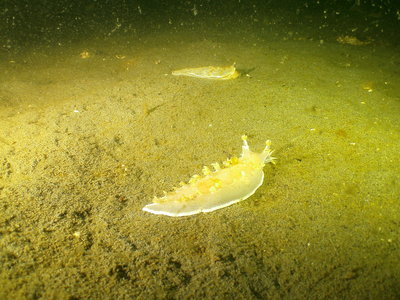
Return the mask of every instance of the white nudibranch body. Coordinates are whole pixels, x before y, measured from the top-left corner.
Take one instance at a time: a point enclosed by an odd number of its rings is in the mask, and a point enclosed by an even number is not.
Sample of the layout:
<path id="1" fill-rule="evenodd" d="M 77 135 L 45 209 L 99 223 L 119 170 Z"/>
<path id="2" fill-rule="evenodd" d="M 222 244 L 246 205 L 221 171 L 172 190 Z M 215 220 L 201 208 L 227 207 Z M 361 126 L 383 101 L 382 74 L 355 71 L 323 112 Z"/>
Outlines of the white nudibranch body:
<path id="1" fill-rule="evenodd" d="M 210 212 L 233 204 L 248 198 L 262 185 L 264 177 L 263 167 L 270 162 L 274 163 L 275 158 L 271 156 L 270 141 L 266 141 L 266 147 L 261 153 L 257 153 L 250 151 L 247 141 L 247 136 L 242 136 L 243 143 L 241 156 L 228 159 L 224 162 L 222 167 L 217 163 L 212 164 L 214 171 L 205 166 L 203 169 L 204 176 L 196 175 L 192 176 L 188 183 L 181 183 L 179 188 L 177 188 L 172 192 L 166 193 L 162 198 L 154 197 L 153 203 L 146 205 L 142 210 L 152 213 L 176 217 L 192 215 L 202 212 Z"/>
<path id="2" fill-rule="evenodd" d="M 172 71 L 172 75 L 177 76 L 184 76 L 200 78 L 207 79 L 224 80 L 235 79 L 241 75 L 236 69 L 235 64 L 227 67 L 218 67 L 212 66 L 193 68 L 188 68 Z"/>

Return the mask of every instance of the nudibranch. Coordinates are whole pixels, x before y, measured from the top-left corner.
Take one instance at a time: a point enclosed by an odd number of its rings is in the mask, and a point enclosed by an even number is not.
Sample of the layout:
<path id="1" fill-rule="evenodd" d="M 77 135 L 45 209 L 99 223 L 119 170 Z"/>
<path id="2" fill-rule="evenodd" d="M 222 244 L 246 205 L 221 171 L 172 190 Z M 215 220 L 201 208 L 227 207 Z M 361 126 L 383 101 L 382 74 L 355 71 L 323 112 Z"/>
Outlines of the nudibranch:
<path id="1" fill-rule="evenodd" d="M 216 67 L 212 66 L 193 68 L 188 68 L 177 70 L 172 72 L 172 75 L 179 76 L 186 76 L 200 78 L 211 79 L 224 80 L 233 79 L 237 78 L 240 74 L 236 69 L 235 64 L 227 67 Z"/>
<path id="2" fill-rule="evenodd" d="M 218 163 L 211 164 L 214 170 L 213 172 L 208 166 L 203 167 L 203 176 L 197 175 L 192 176 L 188 183 L 181 182 L 179 186 L 173 191 L 168 193 L 164 192 L 164 197 L 154 197 L 153 203 L 146 205 L 142 210 L 152 213 L 176 217 L 193 215 L 202 212 L 210 212 L 233 204 L 246 199 L 255 193 L 256 190 L 262 185 L 264 177 L 263 167 L 269 162 L 274 163 L 275 158 L 271 156 L 273 151 L 269 149 L 271 142 L 267 139 L 265 149 L 260 153 L 256 153 L 251 151 L 247 142 L 247 136 L 242 136 L 243 143 L 241 157 L 233 157 L 224 161 L 222 166 Z"/>

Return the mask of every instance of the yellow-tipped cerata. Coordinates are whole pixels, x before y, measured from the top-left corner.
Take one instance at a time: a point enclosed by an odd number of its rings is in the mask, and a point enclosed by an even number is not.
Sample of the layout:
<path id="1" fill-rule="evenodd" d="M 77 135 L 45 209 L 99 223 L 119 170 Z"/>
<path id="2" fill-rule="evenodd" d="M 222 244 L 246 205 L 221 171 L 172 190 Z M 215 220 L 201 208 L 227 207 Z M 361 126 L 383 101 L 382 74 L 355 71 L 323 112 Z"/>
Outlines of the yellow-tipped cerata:
<path id="1" fill-rule="evenodd" d="M 177 217 L 191 215 L 203 212 L 210 212 L 233 204 L 248 198 L 262 185 L 264 177 L 263 169 L 266 163 L 273 162 L 275 158 L 271 156 L 270 141 L 267 141 L 265 148 L 261 153 L 256 153 L 251 151 L 247 142 L 247 136 L 242 136 L 243 143 L 241 156 L 231 158 L 224 162 L 222 167 L 217 163 L 212 164 L 216 170 L 212 171 L 207 167 L 203 167 L 204 176 L 196 175 L 192 176 L 187 184 L 181 183 L 181 186 L 159 198 L 155 197 L 152 203 L 145 206 L 143 210 L 151 213 Z"/>

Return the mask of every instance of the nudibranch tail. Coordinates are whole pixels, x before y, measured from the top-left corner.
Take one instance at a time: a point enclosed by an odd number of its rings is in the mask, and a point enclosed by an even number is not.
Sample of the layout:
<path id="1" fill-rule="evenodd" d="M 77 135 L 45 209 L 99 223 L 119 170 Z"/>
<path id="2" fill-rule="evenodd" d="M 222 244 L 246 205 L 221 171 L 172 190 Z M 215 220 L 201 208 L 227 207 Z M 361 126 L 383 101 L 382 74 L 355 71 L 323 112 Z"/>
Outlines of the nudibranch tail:
<path id="1" fill-rule="evenodd" d="M 171 216 L 186 216 L 196 214 L 202 212 L 210 212 L 233 204 L 248 198 L 262 185 L 264 177 L 263 167 L 269 162 L 274 163 L 275 158 L 271 156 L 270 141 L 266 141 L 266 148 L 260 153 L 251 152 L 247 140 L 247 136 L 242 136 L 243 143 L 241 157 L 233 157 L 224 161 L 222 166 L 218 163 L 212 164 L 213 170 L 206 166 L 203 167 L 203 176 L 197 175 L 193 175 L 188 183 L 181 182 L 179 187 L 175 188 L 174 192 L 165 193 L 163 197 L 155 197 L 152 203 L 145 206 L 142 210 L 157 214 L 161 214 Z"/>

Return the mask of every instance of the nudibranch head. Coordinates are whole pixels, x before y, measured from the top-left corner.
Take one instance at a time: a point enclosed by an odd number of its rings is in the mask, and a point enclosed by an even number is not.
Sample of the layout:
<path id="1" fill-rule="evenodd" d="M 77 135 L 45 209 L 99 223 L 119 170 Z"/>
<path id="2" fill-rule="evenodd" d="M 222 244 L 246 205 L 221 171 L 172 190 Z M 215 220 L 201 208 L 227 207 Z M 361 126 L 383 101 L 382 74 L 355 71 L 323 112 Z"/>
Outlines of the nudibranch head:
<path id="1" fill-rule="evenodd" d="M 262 162 L 263 166 L 267 163 L 271 162 L 272 163 L 276 163 L 273 161 L 277 159 L 276 158 L 271 156 L 274 150 L 270 150 L 271 141 L 269 140 L 266 141 L 266 145 L 264 149 L 261 153 L 255 153 L 250 150 L 249 147 L 247 140 L 247 136 L 246 135 L 242 135 L 243 144 L 242 149 L 241 159 L 252 160 L 253 160 L 255 164 L 257 160 L 258 161 Z"/>
<path id="2" fill-rule="evenodd" d="M 263 169 L 266 163 L 273 162 L 275 158 L 270 155 L 274 152 L 270 150 L 271 141 L 267 140 L 265 149 L 260 153 L 251 152 L 247 140 L 247 136 L 242 136 L 243 143 L 241 157 L 233 157 L 224 161 L 222 167 L 217 163 L 212 164 L 214 171 L 207 167 L 203 167 L 203 176 L 195 175 L 186 183 L 181 182 L 179 187 L 172 192 L 166 193 L 162 198 L 155 197 L 152 203 L 145 206 L 143 210 L 156 214 L 161 214 L 171 216 L 186 216 L 196 214 L 202 212 L 210 212 L 230 205 L 248 198 L 262 185 L 264 177 Z"/>

